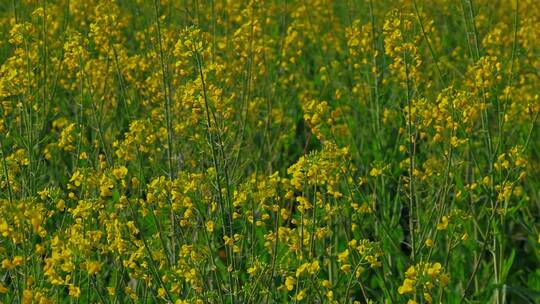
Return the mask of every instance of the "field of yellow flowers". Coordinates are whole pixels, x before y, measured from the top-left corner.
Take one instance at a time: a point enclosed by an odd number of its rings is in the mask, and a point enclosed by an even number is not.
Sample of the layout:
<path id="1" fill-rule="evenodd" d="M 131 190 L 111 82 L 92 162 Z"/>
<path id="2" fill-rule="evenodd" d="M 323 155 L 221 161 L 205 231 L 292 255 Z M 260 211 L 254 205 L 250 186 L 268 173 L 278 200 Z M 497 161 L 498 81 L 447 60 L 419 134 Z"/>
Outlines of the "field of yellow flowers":
<path id="1" fill-rule="evenodd" d="M 1 0 L 0 9 L 0 303 L 169 303 L 174 304 L 313 303 L 346 304 L 389 303 L 540 303 L 540 1 L 529 0 Z"/>

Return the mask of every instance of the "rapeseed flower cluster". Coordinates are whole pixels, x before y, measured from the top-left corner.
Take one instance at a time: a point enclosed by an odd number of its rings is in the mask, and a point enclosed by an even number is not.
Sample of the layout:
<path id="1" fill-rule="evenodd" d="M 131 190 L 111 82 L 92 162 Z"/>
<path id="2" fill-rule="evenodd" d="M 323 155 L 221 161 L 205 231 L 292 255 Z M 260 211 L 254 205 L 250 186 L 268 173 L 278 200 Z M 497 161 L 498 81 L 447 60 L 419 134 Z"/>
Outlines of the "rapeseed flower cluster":
<path id="1" fill-rule="evenodd" d="M 17 0 L 0 3 L 0 235 L 0 303 L 232 303 L 534 303 L 540 286 L 539 178 L 540 48 L 540 8 L 535 1 L 387 1 L 298 1 L 254 0 L 222 1 Z"/>

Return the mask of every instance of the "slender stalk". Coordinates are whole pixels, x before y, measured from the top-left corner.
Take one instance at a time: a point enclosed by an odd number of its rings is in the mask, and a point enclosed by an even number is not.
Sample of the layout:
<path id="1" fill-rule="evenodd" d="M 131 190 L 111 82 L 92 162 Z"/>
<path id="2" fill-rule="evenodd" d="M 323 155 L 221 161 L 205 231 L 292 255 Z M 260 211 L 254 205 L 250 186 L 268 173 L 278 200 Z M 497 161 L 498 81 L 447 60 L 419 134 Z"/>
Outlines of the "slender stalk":
<path id="1" fill-rule="evenodd" d="M 162 80 L 163 90 L 165 97 L 165 113 L 167 133 L 167 156 L 168 174 L 169 180 L 175 179 L 175 175 L 173 169 L 173 142 L 172 138 L 173 130 L 171 124 L 171 85 L 168 79 L 168 69 L 165 63 L 164 57 L 164 53 L 161 38 L 161 30 L 159 16 L 159 0 L 154 0 L 154 6 L 155 10 L 158 46 L 159 56 L 162 75 Z M 173 264 L 176 262 L 176 234 L 177 226 L 174 214 L 173 208 L 171 208 L 170 214 L 171 228 L 170 236 L 171 248 L 171 256 L 170 258 Z M 170 195 L 168 195 L 169 204 L 172 204 Z"/>
<path id="2" fill-rule="evenodd" d="M 225 202 L 222 193 L 221 179 L 219 175 L 220 169 L 214 142 L 212 128 L 212 123 L 210 107 L 206 92 L 206 85 L 200 55 L 197 50 L 195 53 L 195 57 L 197 64 L 202 87 L 204 103 L 205 104 L 206 122 L 207 136 L 208 136 L 211 149 L 212 158 L 216 176 L 215 178 L 217 187 L 218 201 L 220 204 L 220 210 L 222 217 L 223 224 L 224 226 L 228 225 L 228 233 L 230 238 L 234 237 L 233 233 L 232 218 L 232 211 L 230 199 L 228 177 L 226 168 L 224 168 L 224 174 L 226 179 L 228 196 L 227 205 L 225 206 Z M 235 289 L 233 282 L 234 282 L 232 274 L 235 270 L 233 251 L 231 246 L 225 245 L 228 251 L 227 258 L 228 267 L 232 268 L 231 272 L 228 268 L 229 278 L 229 283 L 231 290 L 229 293 L 229 297 L 232 304 L 235 303 L 234 297 Z M 213 115 L 215 128 L 217 128 L 216 117 Z M 218 144 L 222 150 L 222 141 L 218 140 Z M 226 207 L 228 212 L 226 214 L 227 218 L 225 218 L 225 207 Z M 221 152 L 221 156 L 225 155 Z"/>

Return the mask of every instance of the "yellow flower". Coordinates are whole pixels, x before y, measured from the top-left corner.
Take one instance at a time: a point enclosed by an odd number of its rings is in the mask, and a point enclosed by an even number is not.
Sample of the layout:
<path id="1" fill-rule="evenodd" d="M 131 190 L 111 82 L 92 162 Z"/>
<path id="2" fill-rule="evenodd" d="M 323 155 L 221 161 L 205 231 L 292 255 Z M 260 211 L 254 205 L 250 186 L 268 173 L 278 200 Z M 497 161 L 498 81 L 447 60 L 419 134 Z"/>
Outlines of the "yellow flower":
<path id="1" fill-rule="evenodd" d="M 373 168 L 370 170 L 370 174 L 372 177 L 376 177 L 382 175 L 382 170 L 378 168 Z"/>
<path id="2" fill-rule="evenodd" d="M 350 272 L 351 268 L 351 265 L 349 264 L 345 264 L 340 267 L 340 268 L 343 272 L 347 273 Z"/>
<path id="3" fill-rule="evenodd" d="M 12 258 L 14 259 L 13 260 L 12 262 L 14 266 L 17 266 L 22 265 L 23 261 L 23 258 L 20 256 L 16 256 Z"/>
<path id="4" fill-rule="evenodd" d="M 64 211 L 65 207 L 65 201 L 63 199 L 59 199 L 57 203 L 56 204 L 57 209 L 61 210 L 59 211 Z"/>
<path id="5" fill-rule="evenodd" d="M 256 273 L 257 269 L 258 268 L 254 265 L 255 266 L 252 266 L 247 269 L 247 273 L 251 275 L 252 276 Z"/>
<path id="6" fill-rule="evenodd" d="M 165 289 L 164 289 L 160 287 L 159 289 L 158 287 L 158 296 L 162 298 L 164 298 L 166 294 Z"/>
<path id="7" fill-rule="evenodd" d="M 427 269 L 427 274 L 432 277 L 434 277 L 438 275 L 441 272 L 442 266 L 440 263 L 437 262 L 432 265 L 432 266 Z"/>
<path id="8" fill-rule="evenodd" d="M 86 160 L 88 159 L 88 155 L 87 153 L 83 151 L 83 152 L 80 153 L 79 158 L 81 160 Z"/>
<path id="9" fill-rule="evenodd" d="M 31 304 L 33 301 L 33 292 L 31 290 L 25 289 L 23 292 L 22 303 L 25 304 Z"/>
<path id="10" fill-rule="evenodd" d="M 215 222 L 211 220 L 209 220 L 209 222 L 208 220 L 206 224 L 205 227 L 206 225 L 206 230 L 210 233 L 212 233 L 214 231 L 215 227 Z"/>
<path id="11" fill-rule="evenodd" d="M 338 257 L 338 261 L 341 263 L 342 263 L 348 259 L 349 254 L 349 250 L 347 249 L 341 253 L 339 253 L 337 257 Z"/>
<path id="12" fill-rule="evenodd" d="M 398 289 L 398 293 L 400 294 L 404 294 L 411 293 L 414 291 L 414 285 L 415 281 L 410 279 L 406 278 L 403 283 Z"/>
<path id="13" fill-rule="evenodd" d="M 1 219 L 0 222 L 0 233 L 3 237 L 7 237 L 9 235 L 9 231 L 10 231 L 8 223 L 3 219 Z M 539 242 L 540 240 L 540 234 L 539 236 Z"/>
<path id="14" fill-rule="evenodd" d="M 450 281 L 450 276 L 446 273 L 444 273 L 439 276 L 439 285 L 442 287 L 446 286 Z"/>
<path id="15" fill-rule="evenodd" d="M 423 294 L 424 298 L 426 301 L 426 302 L 431 304 L 433 302 L 433 298 L 432 297 L 429 293 L 425 292 Z"/>
<path id="16" fill-rule="evenodd" d="M 407 270 L 405 274 L 407 278 L 412 278 L 416 277 L 416 270 L 414 266 L 410 266 Z"/>
<path id="17" fill-rule="evenodd" d="M 90 262 L 86 262 L 86 267 L 89 275 L 93 275 L 97 273 L 101 270 L 101 263 L 96 261 L 88 261 Z"/>
<path id="18" fill-rule="evenodd" d="M 69 288 L 68 286 L 69 291 L 69 295 L 73 297 L 77 298 L 79 297 L 81 293 L 80 288 L 72 284 L 69 284 Z"/>
<path id="19" fill-rule="evenodd" d="M 289 276 L 288 276 L 285 281 L 285 285 L 288 291 L 292 291 L 293 290 L 296 283 L 296 281 L 293 277 Z"/>
<path id="20" fill-rule="evenodd" d="M 297 268 L 296 273 L 296 277 L 300 277 L 306 270 L 309 266 L 309 263 L 305 263 L 301 265 Z"/>
<path id="21" fill-rule="evenodd" d="M 358 279 L 365 270 L 365 268 L 359 265 L 358 267 L 357 265 L 357 269 L 355 273 L 355 277 Z"/>
<path id="22" fill-rule="evenodd" d="M 107 287 L 107 291 L 110 296 L 114 296 L 116 293 L 116 291 L 114 287 Z"/>
<path id="23" fill-rule="evenodd" d="M 115 178 L 119 180 L 123 179 L 127 174 L 128 173 L 128 169 L 124 166 L 122 166 L 117 168 L 116 168 L 112 170 L 112 173 Z"/>
<path id="24" fill-rule="evenodd" d="M 10 260 L 6 258 L 7 259 L 2 260 L 2 264 L 1 262 L 2 268 L 7 269 L 8 269 L 8 270 L 13 268 L 14 266 Z"/>
<path id="25" fill-rule="evenodd" d="M 328 297 L 326 298 L 333 299 L 334 295 L 333 291 L 331 290 L 329 290 L 326 295 Z"/>
<path id="26" fill-rule="evenodd" d="M 298 301 L 302 301 L 306 296 L 306 291 L 304 288 L 303 290 L 299 291 L 296 297 L 297 302 Z"/>
<path id="27" fill-rule="evenodd" d="M 137 294 L 130 286 L 124 288 L 124 291 L 131 299 L 136 301 L 139 298 Z"/>
<path id="28" fill-rule="evenodd" d="M 443 216 L 441 219 L 441 221 L 438 225 L 437 223 L 437 230 L 446 230 L 448 226 L 449 223 L 448 218 L 447 216 Z"/>
<path id="29" fill-rule="evenodd" d="M 112 195 L 111 189 L 113 188 L 113 185 L 108 183 L 104 184 L 103 183 L 100 187 L 100 196 L 105 197 L 113 196 Z"/>
<path id="30" fill-rule="evenodd" d="M 316 260 L 315 261 L 311 263 L 309 270 L 310 274 L 315 274 L 318 270 L 319 272 L 320 267 L 319 262 L 320 261 Z"/>

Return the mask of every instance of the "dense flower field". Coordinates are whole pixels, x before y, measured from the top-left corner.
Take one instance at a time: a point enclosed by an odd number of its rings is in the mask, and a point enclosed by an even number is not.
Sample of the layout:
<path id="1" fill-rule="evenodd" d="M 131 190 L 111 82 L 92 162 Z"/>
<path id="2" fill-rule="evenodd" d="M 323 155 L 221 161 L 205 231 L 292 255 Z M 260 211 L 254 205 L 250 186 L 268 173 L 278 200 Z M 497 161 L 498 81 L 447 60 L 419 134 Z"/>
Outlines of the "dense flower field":
<path id="1" fill-rule="evenodd" d="M 540 289 L 540 2 L 533 0 L 103 0 L 1 0 L 0 13 L 0 303 L 233 303 L 539 303 Z"/>

